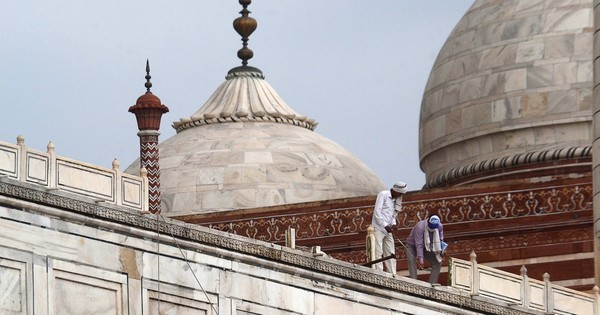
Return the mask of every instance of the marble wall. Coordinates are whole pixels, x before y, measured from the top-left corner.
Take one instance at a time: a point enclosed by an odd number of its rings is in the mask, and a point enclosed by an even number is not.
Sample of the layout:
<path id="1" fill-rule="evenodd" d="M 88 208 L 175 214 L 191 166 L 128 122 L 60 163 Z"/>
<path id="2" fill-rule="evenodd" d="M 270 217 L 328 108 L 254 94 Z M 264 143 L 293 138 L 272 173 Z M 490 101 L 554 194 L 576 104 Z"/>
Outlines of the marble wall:
<path id="1" fill-rule="evenodd" d="M 501 303 L 473 299 L 451 287 L 433 286 L 426 282 L 399 277 L 365 267 L 336 260 L 325 255 L 318 255 L 205 228 L 176 222 L 157 215 L 144 215 L 118 206 L 102 205 L 62 192 L 44 190 L 38 186 L 0 177 L 0 313 L 7 314 L 291 314 L 526 314 L 530 312 Z"/>

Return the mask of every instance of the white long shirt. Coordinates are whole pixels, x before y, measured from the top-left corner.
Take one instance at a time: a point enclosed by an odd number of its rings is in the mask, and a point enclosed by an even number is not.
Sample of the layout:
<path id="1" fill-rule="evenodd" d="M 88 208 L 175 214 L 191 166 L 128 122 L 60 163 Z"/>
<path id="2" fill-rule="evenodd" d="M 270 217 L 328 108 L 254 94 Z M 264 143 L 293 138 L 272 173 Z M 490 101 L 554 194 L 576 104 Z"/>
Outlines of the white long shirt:
<path id="1" fill-rule="evenodd" d="M 372 224 L 373 228 L 377 229 L 383 232 L 387 232 L 384 228 L 389 225 L 396 225 L 396 219 L 398 211 L 396 211 L 396 205 L 401 206 L 401 198 L 403 197 L 398 197 L 399 200 L 393 199 L 392 198 L 390 190 L 385 190 L 378 193 L 375 204 L 372 219 Z"/>

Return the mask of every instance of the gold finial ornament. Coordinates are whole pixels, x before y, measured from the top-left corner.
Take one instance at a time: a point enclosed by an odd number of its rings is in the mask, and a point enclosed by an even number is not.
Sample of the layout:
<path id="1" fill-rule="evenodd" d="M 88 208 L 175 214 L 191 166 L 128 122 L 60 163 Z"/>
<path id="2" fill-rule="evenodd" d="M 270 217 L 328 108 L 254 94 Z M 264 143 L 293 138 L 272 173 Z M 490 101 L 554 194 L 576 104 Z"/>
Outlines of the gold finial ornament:
<path id="1" fill-rule="evenodd" d="M 239 2 L 243 7 L 242 11 L 239 12 L 242 16 L 235 19 L 233 23 L 234 30 L 242 37 L 243 46 L 237 53 L 238 58 L 242 59 L 242 65 L 247 66 L 248 62 L 253 56 L 253 51 L 248 48 L 248 44 L 249 36 L 256 30 L 257 26 L 257 21 L 253 18 L 248 15 L 252 12 L 247 9 L 247 7 L 251 2 L 251 0 L 239 0 Z"/>

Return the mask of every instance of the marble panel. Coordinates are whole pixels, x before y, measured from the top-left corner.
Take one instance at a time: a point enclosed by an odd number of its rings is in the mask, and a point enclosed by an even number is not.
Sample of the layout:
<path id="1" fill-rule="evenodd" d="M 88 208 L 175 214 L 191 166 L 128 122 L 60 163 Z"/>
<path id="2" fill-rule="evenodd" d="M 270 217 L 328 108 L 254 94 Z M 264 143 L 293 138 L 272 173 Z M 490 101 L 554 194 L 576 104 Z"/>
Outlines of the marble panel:
<path id="1" fill-rule="evenodd" d="M 236 300 L 234 307 L 235 313 L 231 314 L 242 315 L 296 315 L 297 313 L 266 306 L 255 303 L 249 302 L 250 301 Z"/>
<path id="2" fill-rule="evenodd" d="M 492 122 L 500 122 L 508 120 L 517 119 L 522 117 L 522 110 L 520 101 L 520 97 L 512 97 L 510 98 L 506 98 L 492 102 L 492 106 L 491 113 L 492 119 L 491 117 Z"/>
<path id="3" fill-rule="evenodd" d="M 305 182 L 310 183 L 316 183 L 323 184 L 327 182 L 330 184 L 335 185 L 329 169 L 324 167 L 304 167 L 300 169 L 300 173 Z"/>
<path id="4" fill-rule="evenodd" d="M 528 37 L 533 36 L 539 34 L 542 28 L 543 20 L 543 16 L 539 15 L 535 15 L 522 18 L 514 18 L 506 23 L 501 38 L 503 40 L 510 40 L 515 38 Z"/>
<path id="5" fill-rule="evenodd" d="M 556 133 L 557 141 L 562 142 L 579 142 L 583 139 L 591 139 L 592 126 L 587 122 L 579 122 L 581 123 L 576 123 L 565 125 L 559 126 Z"/>
<path id="6" fill-rule="evenodd" d="M 3 259 L 0 256 L 0 313 L 5 314 L 23 315 L 31 313 L 28 310 L 28 299 L 33 298 L 28 294 L 27 277 L 27 263 L 13 260 Z"/>
<path id="7" fill-rule="evenodd" d="M 590 3 L 590 0 L 547 0 L 548 5 L 552 7 L 556 7 L 558 8 L 575 6 L 582 5 L 586 5 Z"/>
<path id="8" fill-rule="evenodd" d="M 132 207 L 136 209 L 141 210 L 145 202 L 144 198 L 146 197 L 143 190 L 146 189 L 140 180 L 133 180 L 125 176 L 121 178 L 122 200 L 122 204 L 126 206 Z"/>
<path id="9" fill-rule="evenodd" d="M 592 38 L 593 44 L 593 48 L 592 52 L 594 59 L 598 56 L 598 54 L 600 51 L 600 42 L 598 39 L 600 36 L 598 32 L 597 32 L 593 34 Z M 600 7 L 597 7 L 596 12 L 596 18 L 597 20 L 600 19 Z M 600 26 L 598 26 L 594 29 L 599 30 L 600 28 Z M 585 53 L 589 54 L 589 50 Z"/>
<path id="10" fill-rule="evenodd" d="M 532 13 L 541 11 L 544 9 L 544 5 L 546 1 L 547 0 L 530 0 L 526 1 L 518 1 L 515 10 L 515 12 L 523 14 L 526 13 Z"/>
<path id="11" fill-rule="evenodd" d="M 184 160 L 184 156 L 168 156 L 168 155 L 164 157 L 162 156 L 163 152 L 161 150 L 160 155 L 161 153 L 160 162 L 160 168 L 163 169 L 176 168 L 180 166 Z M 138 160 L 138 164 L 139 166 L 139 162 Z"/>
<path id="12" fill-rule="evenodd" d="M 445 127 L 446 119 L 444 116 L 440 116 L 426 123 L 424 129 L 425 133 L 425 137 L 424 142 L 430 143 L 446 135 L 446 125 Z"/>
<path id="13" fill-rule="evenodd" d="M 305 153 L 293 152 L 279 152 L 275 151 L 277 152 L 272 152 L 272 156 L 273 164 L 286 164 L 299 165 L 308 164 L 309 160 L 308 153 L 304 154 Z"/>
<path id="14" fill-rule="evenodd" d="M 491 6 L 490 10 L 486 19 L 501 20 L 505 20 L 511 18 L 515 15 L 515 10 L 516 8 L 512 1 L 502 1 L 496 6 Z"/>
<path id="15" fill-rule="evenodd" d="M 227 292 L 231 298 L 248 301 L 268 307 L 274 307 L 283 311 L 294 312 L 301 314 L 312 314 L 314 305 L 313 300 L 313 293 L 302 288 L 295 287 L 276 282 L 266 281 L 262 278 L 258 278 L 251 275 L 228 273 L 221 278 L 220 289 L 221 292 Z M 240 286 L 239 283 L 244 283 L 244 286 Z"/>
<path id="16" fill-rule="evenodd" d="M 505 92 L 510 92 L 519 90 L 523 90 L 527 88 L 527 70 L 522 68 L 518 69 L 510 70 L 505 72 Z"/>
<path id="17" fill-rule="evenodd" d="M 444 44 L 444 48 L 439 52 L 438 59 L 442 60 L 451 56 L 457 55 L 467 50 L 471 47 L 471 43 L 476 33 L 476 29 L 470 29 L 472 30 L 467 30 L 461 33 L 459 33 Z"/>
<path id="18" fill-rule="evenodd" d="M 449 74 L 452 69 L 454 61 L 450 61 L 452 62 L 447 62 L 437 66 L 437 67 L 433 69 L 430 76 L 433 80 L 434 81 L 427 82 L 431 89 L 432 88 L 441 84 L 447 81 L 448 74 Z"/>
<path id="19" fill-rule="evenodd" d="M 49 156 L 30 152 L 26 152 L 26 169 L 27 167 L 26 179 L 27 181 L 46 186 L 49 185 L 50 165 L 50 160 Z"/>
<path id="20" fill-rule="evenodd" d="M 580 82 L 592 82 L 593 80 L 593 74 L 594 72 L 593 65 L 592 61 L 588 60 L 584 61 L 580 61 L 578 64 L 577 71 L 577 81 Z"/>
<path id="21" fill-rule="evenodd" d="M 0 174 L 6 174 L 10 176 L 8 177 L 14 178 L 18 178 L 18 148 L 15 146 L 13 146 L 0 142 Z"/>
<path id="22" fill-rule="evenodd" d="M 549 12 L 546 16 L 546 19 L 543 31 L 547 33 L 564 31 L 576 29 L 582 29 L 593 25 L 593 13 L 591 8 L 583 8 L 578 10 L 558 10 L 553 12 Z"/>
<path id="23" fill-rule="evenodd" d="M 485 103 L 481 104 L 476 104 L 472 106 L 466 107 L 462 109 L 462 119 L 463 129 L 466 129 L 478 126 L 483 124 L 487 124 L 491 122 L 491 107 L 489 103 Z"/>
<path id="24" fill-rule="evenodd" d="M 518 43 L 516 57 L 515 61 L 518 63 L 532 61 L 541 59 L 544 57 L 545 47 L 545 42 L 542 40 L 532 40 Z"/>
<path id="25" fill-rule="evenodd" d="M 563 34 L 559 35 L 546 38 L 545 51 L 544 58 L 557 58 L 568 57 L 574 54 L 575 36 L 574 34 Z"/>
<path id="26" fill-rule="evenodd" d="M 448 277 L 450 281 L 449 285 L 465 291 L 470 292 L 472 287 L 472 267 L 470 263 L 465 261 L 459 260 L 452 258 L 449 264 L 449 269 L 448 271 L 451 276 Z"/>
<path id="27" fill-rule="evenodd" d="M 596 81 L 594 81 L 595 86 L 596 90 L 598 88 L 596 85 L 600 83 L 600 58 L 596 58 L 593 62 L 593 75 L 595 79 L 596 77 Z M 600 42 L 600 38 L 598 38 L 599 40 Z M 599 56 L 596 57 L 600 57 L 600 54 Z"/>
<path id="28" fill-rule="evenodd" d="M 162 257 L 152 253 L 143 253 L 143 264 L 144 268 L 143 272 L 142 285 L 144 290 L 151 295 L 151 292 L 161 291 L 172 300 L 178 297 L 197 302 L 204 303 L 208 303 L 216 301 L 215 293 L 219 291 L 220 278 L 224 272 L 221 268 L 231 269 L 231 263 L 214 257 L 210 255 L 206 255 L 192 251 L 182 252 L 187 258 L 187 262 L 180 256 L 183 254 L 174 248 L 169 246 L 171 252 L 161 251 Z M 219 263 L 211 267 L 207 264 Z M 146 295 L 145 299 L 150 298 Z M 210 301 L 206 299 L 210 297 Z"/>
<path id="29" fill-rule="evenodd" d="M 573 314 L 595 314 L 595 302 L 591 295 L 588 299 L 581 296 L 580 292 L 579 292 L 565 288 L 552 287 L 552 292 L 554 304 L 554 311 L 559 312 L 563 312 L 566 314 L 570 313 Z"/>
<path id="30" fill-rule="evenodd" d="M 578 74 L 577 76 L 578 70 L 577 63 L 573 62 L 568 63 L 564 63 L 554 65 L 554 83 L 557 85 L 563 85 L 570 84 L 574 83 L 578 81 Z"/>
<path id="31" fill-rule="evenodd" d="M 556 143 L 556 129 L 550 126 L 548 127 L 538 127 L 534 129 L 534 136 L 535 140 L 534 141 L 536 145 L 545 145 L 552 144 Z"/>
<path id="32" fill-rule="evenodd" d="M 306 158 L 314 165 L 318 166 L 338 168 L 343 167 L 342 163 L 337 159 L 337 157 L 331 154 L 320 153 L 316 152 L 317 153 L 306 153 Z"/>
<path id="33" fill-rule="evenodd" d="M 479 268 L 479 291 L 481 295 L 491 297 L 513 303 L 519 303 L 521 300 L 521 294 L 522 278 L 516 275 L 503 272 L 490 268 Z"/>
<path id="34" fill-rule="evenodd" d="M 61 261 L 52 259 L 49 264 L 51 268 L 49 271 L 49 309 L 52 314 L 63 314 L 67 315 L 88 314 L 94 315 L 99 314 L 128 314 L 127 279 L 125 275 L 115 273 L 92 267 L 73 264 L 65 261 Z M 85 304 L 80 302 L 85 300 Z"/>
<path id="35" fill-rule="evenodd" d="M 166 178 L 161 178 L 161 188 L 166 189 L 170 187 L 176 187 L 179 189 L 185 189 L 185 187 L 190 187 L 195 186 L 198 180 L 198 170 L 188 169 L 183 169 L 183 168 L 175 173 L 178 175 Z"/>
<path id="36" fill-rule="evenodd" d="M 442 104 L 443 96 L 443 89 L 432 91 L 432 92 L 424 96 L 422 101 L 423 105 L 421 107 L 420 119 L 421 121 L 429 119 L 431 115 L 442 109 L 443 103 Z"/>
<path id="37" fill-rule="evenodd" d="M 226 171 L 227 167 L 206 167 L 196 170 L 196 181 L 192 184 L 198 186 L 205 185 L 209 185 L 220 184 L 224 183 L 225 169 Z M 189 172 L 192 177 L 194 174 L 194 170 L 190 170 Z M 185 185 L 190 183 L 179 183 Z"/>
<path id="38" fill-rule="evenodd" d="M 223 139 L 219 139 L 215 141 L 212 141 L 209 150 L 214 151 L 230 151 L 234 148 L 235 139 L 229 139 L 225 138 Z"/>
<path id="39" fill-rule="evenodd" d="M 267 151 L 248 151 L 244 152 L 244 159 L 243 163 L 248 164 L 272 164 L 273 162 L 273 158 L 271 152 Z"/>
<path id="40" fill-rule="evenodd" d="M 502 45 L 485 50 L 483 52 L 479 69 L 482 70 L 494 68 L 514 64 L 516 61 L 516 59 L 518 44 L 515 43 L 513 44 Z"/>
<path id="41" fill-rule="evenodd" d="M 232 150 L 237 151 L 243 151 L 256 150 L 258 151 L 266 148 L 269 147 L 269 142 L 271 141 L 265 141 L 265 139 L 253 138 L 247 138 L 243 140 L 245 141 L 237 141 L 233 143 Z"/>
<path id="42" fill-rule="evenodd" d="M 459 101 L 459 96 L 461 85 L 459 84 L 453 84 L 443 89 L 442 109 L 443 108 L 447 108 L 456 105 Z"/>
<path id="43" fill-rule="evenodd" d="M 187 299 L 172 297 L 163 293 L 159 293 L 153 292 L 150 297 L 148 304 L 149 304 L 148 309 L 144 314 L 159 315 L 166 314 L 189 315 L 201 315 L 212 314 L 207 312 L 207 309 L 197 306 L 198 303 L 194 303 Z"/>
<path id="44" fill-rule="evenodd" d="M 585 58 L 589 58 L 591 49 L 594 45 L 593 40 L 593 36 L 592 32 L 587 32 L 575 35 L 574 48 L 574 56 L 581 56 Z"/>
<path id="45" fill-rule="evenodd" d="M 462 111 L 460 110 L 456 110 L 450 112 L 445 115 L 446 120 L 445 118 L 446 135 L 458 132 L 462 130 Z"/>
<path id="46" fill-rule="evenodd" d="M 239 164 L 245 163 L 246 155 L 242 152 L 211 152 L 210 154 L 212 155 L 210 160 L 209 165 L 218 166 L 223 166 Z M 189 162 L 195 159 L 188 159 Z"/>
<path id="47" fill-rule="evenodd" d="M 242 169 L 241 179 L 241 183 L 248 184 L 263 183 L 267 181 L 267 179 L 266 168 L 262 166 L 257 166 L 255 167 L 246 167 Z"/>
<path id="48" fill-rule="evenodd" d="M 578 91 L 577 89 L 578 97 L 578 109 L 582 111 L 591 111 L 593 98 L 592 91 L 589 89 L 579 89 Z"/>
<path id="49" fill-rule="evenodd" d="M 314 299 L 315 309 L 313 314 L 316 315 L 345 314 L 379 314 L 382 305 L 377 306 L 368 304 L 364 302 L 359 304 L 347 300 L 329 296 L 324 294 L 315 294 Z M 403 308 L 401 311 L 411 313 L 416 310 L 414 310 Z M 431 311 L 430 314 L 434 315 L 438 312 Z M 387 307 L 392 307 L 392 304 Z M 392 312 L 387 314 L 393 314 Z"/>
<path id="50" fill-rule="evenodd" d="M 531 89 L 550 86 L 554 85 L 554 65 L 547 65 L 543 66 L 528 67 L 527 71 L 527 88 Z"/>
<path id="51" fill-rule="evenodd" d="M 448 75 L 448 80 L 455 80 L 463 77 L 473 73 L 477 71 L 480 60 L 480 54 L 468 54 L 468 55 L 457 57 Z"/>
<path id="52" fill-rule="evenodd" d="M 242 183 L 242 175 L 245 167 L 243 166 L 231 166 L 224 168 L 223 183 L 223 184 L 227 185 L 232 184 L 238 184 Z"/>
<path id="53" fill-rule="evenodd" d="M 168 200 L 172 198 L 172 203 L 169 208 L 171 211 L 184 212 L 195 210 L 193 206 L 197 203 L 200 204 L 204 204 L 204 192 L 196 192 L 194 188 L 194 191 L 185 191 L 177 190 L 177 194 L 169 196 L 164 193 L 162 195 L 163 203 L 165 203 L 165 196 Z M 222 202 L 225 203 L 232 207 L 232 203 L 230 202 L 226 203 L 226 200 Z M 207 202 L 206 205 L 214 205 L 214 202 Z"/>
<path id="54" fill-rule="evenodd" d="M 83 194 L 88 196 L 104 198 L 108 200 L 114 201 L 114 173 L 107 170 L 105 171 L 88 167 L 72 162 L 64 160 L 57 160 L 57 183 L 59 188 L 65 190 Z"/>
<path id="55" fill-rule="evenodd" d="M 197 203 L 201 203 L 203 209 L 233 209 L 237 205 L 234 201 L 236 196 L 236 192 L 231 190 L 223 191 L 218 190 L 214 191 L 203 191 L 202 193 L 194 194 L 192 199 L 192 195 L 185 194 L 187 200 L 180 200 L 183 202 L 187 202 L 190 204 Z M 186 210 L 192 210 L 183 204 L 180 205 Z M 180 211 L 180 208 L 174 208 L 175 211 Z M 196 197 L 201 197 L 201 200 L 197 200 Z M 178 197 L 182 194 L 178 194 L 177 198 Z M 177 203 L 178 205 L 181 203 Z"/>
<path id="56" fill-rule="evenodd" d="M 492 96 L 494 95 L 503 94 L 505 89 L 505 75 L 504 71 L 499 73 L 493 73 L 482 78 L 484 79 L 483 91 L 481 97 Z"/>
<path id="57" fill-rule="evenodd" d="M 545 309 L 545 286 L 542 284 L 536 281 L 532 282 L 531 281 L 529 287 L 530 297 L 530 308 L 536 309 L 544 311 Z"/>
<path id="58" fill-rule="evenodd" d="M 331 192 L 327 190 L 305 189 L 300 189 L 297 188 L 293 189 L 285 189 L 286 203 L 296 203 L 300 202 L 305 198 L 309 197 L 313 197 L 317 200 L 324 200 L 331 199 Z"/>
<path id="59" fill-rule="evenodd" d="M 550 114 L 565 113 L 577 111 L 578 110 L 577 101 L 577 95 L 576 90 L 568 89 L 570 90 L 556 90 L 558 91 L 548 93 L 548 101 L 546 114 Z"/>
<path id="60" fill-rule="evenodd" d="M 483 77 L 480 76 L 464 81 L 460 84 L 459 102 L 464 102 L 475 99 L 481 97 L 483 81 Z"/>
<path id="61" fill-rule="evenodd" d="M 547 113 L 548 103 L 548 93 L 533 93 L 532 94 L 528 94 L 521 97 L 521 105 L 522 115 L 524 118 L 535 117 L 543 117 Z"/>
<path id="62" fill-rule="evenodd" d="M 478 47 L 483 46 L 487 44 L 499 42 L 506 26 L 506 22 L 497 23 L 482 25 L 480 25 L 474 35 L 472 40 L 471 47 Z"/>
<path id="63" fill-rule="evenodd" d="M 507 131 L 501 133 L 492 135 L 492 141 L 494 150 L 499 152 L 514 149 L 520 149 L 529 147 L 534 144 L 535 138 L 532 129 L 525 130 Z M 507 155 L 508 153 L 503 154 Z"/>
<path id="64" fill-rule="evenodd" d="M 254 193 L 256 200 L 257 206 L 262 206 L 277 205 L 287 203 L 292 203 L 288 200 L 289 198 L 286 192 L 288 191 L 284 189 L 273 188 L 269 189 L 257 189 Z"/>

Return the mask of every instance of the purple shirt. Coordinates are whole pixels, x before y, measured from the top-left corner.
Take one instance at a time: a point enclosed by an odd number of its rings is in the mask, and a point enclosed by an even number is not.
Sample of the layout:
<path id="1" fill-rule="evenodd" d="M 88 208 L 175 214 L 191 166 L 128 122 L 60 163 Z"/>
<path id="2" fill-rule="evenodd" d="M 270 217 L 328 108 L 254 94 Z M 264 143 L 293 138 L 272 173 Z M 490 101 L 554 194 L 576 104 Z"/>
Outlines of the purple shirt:
<path id="1" fill-rule="evenodd" d="M 427 226 L 427 220 L 421 220 L 414 226 L 407 240 L 407 244 L 415 246 L 417 259 L 424 257 L 424 240 L 423 236 Z M 440 242 L 444 240 L 443 231 L 443 225 L 440 223 L 438 227 Z M 429 232 L 430 236 L 430 240 L 433 240 L 433 232 Z"/>

